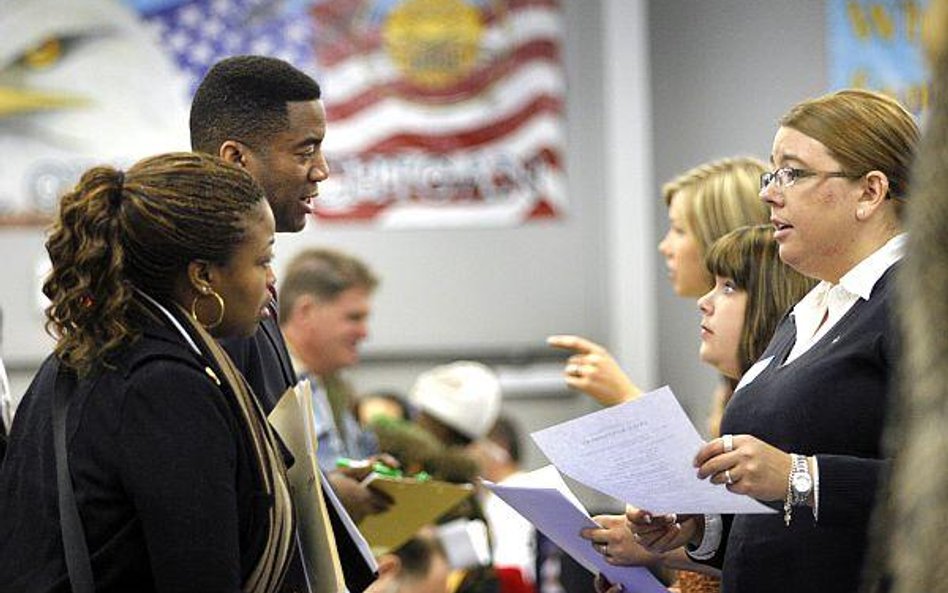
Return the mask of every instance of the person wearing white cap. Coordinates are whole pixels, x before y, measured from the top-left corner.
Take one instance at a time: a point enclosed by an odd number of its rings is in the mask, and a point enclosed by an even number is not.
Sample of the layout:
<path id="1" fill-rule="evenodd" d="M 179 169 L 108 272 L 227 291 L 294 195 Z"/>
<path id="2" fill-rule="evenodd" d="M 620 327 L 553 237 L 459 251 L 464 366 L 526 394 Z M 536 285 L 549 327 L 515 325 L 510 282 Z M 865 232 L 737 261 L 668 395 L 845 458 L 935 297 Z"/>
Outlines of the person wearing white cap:
<path id="1" fill-rule="evenodd" d="M 470 361 L 458 361 L 433 368 L 419 375 L 409 393 L 409 399 L 418 411 L 416 424 L 440 442 L 446 450 L 460 453 L 476 467 L 476 461 L 467 446 L 485 437 L 494 425 L 499 415 L 501 404 L 501 392 L 500 383 L 495 373 L 485 365 Z M 452 560 L 454 571 L 449 580 L 458 583 L 454 593 L 467 593 L 499 590 L 498 577 L 490 563 L 490 555 L 475 559 L 469 553 L 455 554 L 459 550 L 488 550 L 489 538 L 482 508 L 476 500 L 469 499 L 470 506 L 448 527 L 443 527 L 440 535 L 450 558 L 464 556 L 464 561 Z M 467 540 L 463 543 L 456 539 L 458 533 L 463 533 Z M 443 530 L 447 528 L 454 534 L 449 536 Z M 464 529 L 456 529 L 460 523 Z"/>
<path id="2" fill-rule="evenodd" d="M 484 437 L 495 424 L 501 408 L 501 392 L 500 383 L 495 373 L 485 365 L 470 361 L 459 361 L 433 368 L 419 375 L 410 392 L 410 400 L 420 411 L 418 423 L 431 432 L 447 445 L 464 445 Z"/>

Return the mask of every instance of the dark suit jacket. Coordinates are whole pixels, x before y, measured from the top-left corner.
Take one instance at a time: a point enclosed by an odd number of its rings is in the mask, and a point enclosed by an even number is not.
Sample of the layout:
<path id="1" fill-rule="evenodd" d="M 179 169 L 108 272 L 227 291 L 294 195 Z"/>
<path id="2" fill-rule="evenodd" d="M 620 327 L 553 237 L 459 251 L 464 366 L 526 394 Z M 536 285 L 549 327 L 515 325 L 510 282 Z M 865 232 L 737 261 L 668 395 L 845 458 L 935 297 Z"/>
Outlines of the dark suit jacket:
<path id="1" fill-rule="evenodd" d="M 245 377 L 267 413 L 273 409 L 286 389 L 297 383 L 297 376 L 292 364 L 285 341 L 279 327 L 276 302 L 272 301 L 269 306 L 271 315 L 263 320 L 257 332 L 250 338 L 221 340 L 222 344 Z M 365 562 L 354 541 L 350 538 L 341 518 L 332 503 L 326 497 L 326 503 L 334 533 L 347 587 L 353 593 L 360 593 L 375 580 L 376 575 Z M 299 574 L 298 567 L 293 567 L 287 578 L 293 580 L 295 574 Z M 323 479 L 324 486 L 329 487 L 329 480 Z"/>

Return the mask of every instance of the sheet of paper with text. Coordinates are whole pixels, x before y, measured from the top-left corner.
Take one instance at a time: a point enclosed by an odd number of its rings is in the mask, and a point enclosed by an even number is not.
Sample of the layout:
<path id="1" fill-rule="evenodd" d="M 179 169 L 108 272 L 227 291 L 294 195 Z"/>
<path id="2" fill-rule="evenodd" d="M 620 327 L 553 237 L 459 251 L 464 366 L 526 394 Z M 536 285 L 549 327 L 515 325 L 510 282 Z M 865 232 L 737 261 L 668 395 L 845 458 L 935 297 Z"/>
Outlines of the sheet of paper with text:
<path id="1" fill-rule="evenodd" d="M 656 513 L 702 514 L 707 513 L 771 513 L 776 511 L 748 496 L 732 493 L 723 486 L 699 479 L 692 460 L 704 442 L 670 389 L 666 386 L 626 403 L 601 410 L 534 433 L 530 435 L 550 461 L 563 473 L 592 488 L 632 505 Z"/>

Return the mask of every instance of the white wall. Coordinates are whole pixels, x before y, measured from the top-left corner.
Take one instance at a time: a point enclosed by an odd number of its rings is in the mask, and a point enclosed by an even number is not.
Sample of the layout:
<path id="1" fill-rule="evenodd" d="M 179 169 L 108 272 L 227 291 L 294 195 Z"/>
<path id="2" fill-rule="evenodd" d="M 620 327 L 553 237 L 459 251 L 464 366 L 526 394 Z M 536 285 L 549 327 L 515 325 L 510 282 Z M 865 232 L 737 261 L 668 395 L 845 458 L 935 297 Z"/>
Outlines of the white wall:
<path id="1" fill-rule="evenodd" d="M 582 305 L 588 318 L 586 328 L 569 317 L 543 320 L 533 337 L 535 348 L 546 334 L 578 331 L 609 346 L 636 380 L 649 384 L 656 382 L 655 291 L 646 279 L 654 276 L 653 200 L 643 199 L 652 189 L 646 6 L 645 0 L 568 1 L 564 6 L 567 28 L 565 57 L 569 89 L 568 110 L 568 170 L 571 201 L 577 212 L 557 230 L 558 256 L 553 268 L 559 284 L 570 284 L 583 292 Z M 557 386 L 523 392 L 506 389 L 505 412 L 517 419 L 526 433 L 598 408 L 591 400 Z M 393 387 L 406 389 L 414 375 L 436 359 L 388 362 L 370 354 L 369 361 L 350 375 L 363 388 Z M 526 349 L 500 364 L 502 378 L 531 373 L 548 386 L 557 380 L 562 365 L 543 361 Z M 546 462 L 531 441 L 524 439 L 525 467 L 534 468 Z M 376 326 L 384 324 L 387 285 L 380 291 Z M 529 300 L 536 287 L 521 286 L 516 298 Z M 490 288 L 478 277 L 478 295 L 490 294 Z M 584 493 L 591 505 L 601 508 L 605 501 Z M 526 228 L 510 232 L 519 235 L 543 231 Z M 373 238 L 384 243 L 388 237 Z"/>

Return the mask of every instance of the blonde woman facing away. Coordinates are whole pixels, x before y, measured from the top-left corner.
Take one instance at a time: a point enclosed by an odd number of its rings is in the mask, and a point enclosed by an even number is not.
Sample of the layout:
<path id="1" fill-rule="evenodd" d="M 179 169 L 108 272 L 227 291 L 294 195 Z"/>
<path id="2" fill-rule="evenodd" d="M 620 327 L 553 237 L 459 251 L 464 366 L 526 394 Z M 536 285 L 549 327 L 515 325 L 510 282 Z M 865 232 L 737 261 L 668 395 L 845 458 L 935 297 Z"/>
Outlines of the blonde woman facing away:
<path id="1" fill-rule="evenodd" d="M 693 168 L 663 186 L 662 193 L 668 211 L 669 229 L 657 247 L 667 265 L 669 279 L 676 294 L 685 298 L 697 298 L 709 290 L 714 279 L 704 264 L 705 253 L 716 240 L 737 227 L 765 223 L 768 219 L 767 209 L 758 196 L 760 175 L 767 170 L 766 164 L 756 159 L 741 157 L 715 161 Z M 564 368 L 564 377 L 568 385 L 586 393 L 605 405 L 620 403 L 638 395 L 642 392 L 625 374 L 608 351 L 599 345 L 580 336 L 550 336 L 548 344 L 574 352 Z"/>

